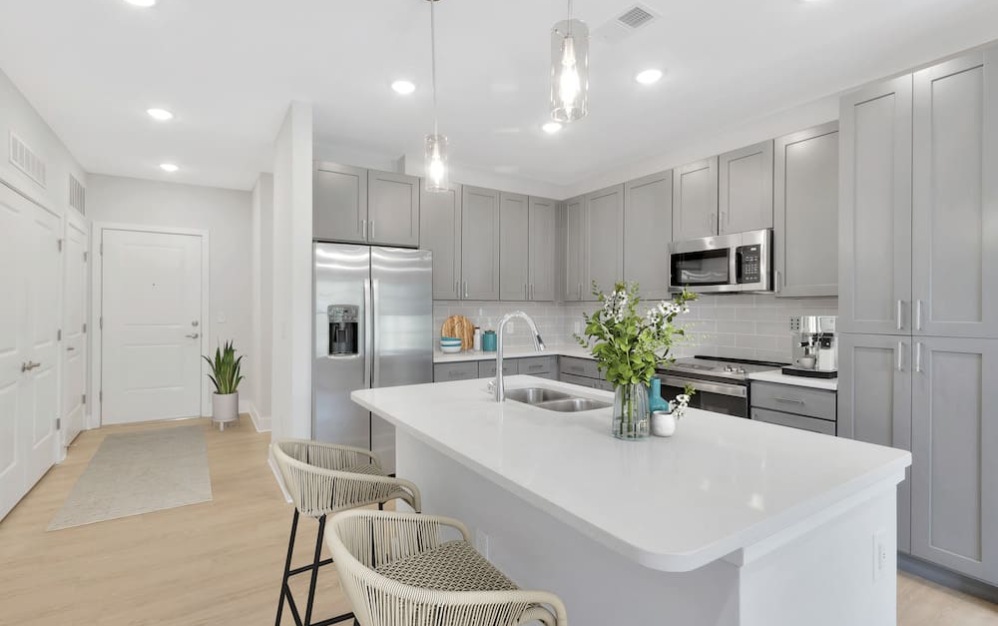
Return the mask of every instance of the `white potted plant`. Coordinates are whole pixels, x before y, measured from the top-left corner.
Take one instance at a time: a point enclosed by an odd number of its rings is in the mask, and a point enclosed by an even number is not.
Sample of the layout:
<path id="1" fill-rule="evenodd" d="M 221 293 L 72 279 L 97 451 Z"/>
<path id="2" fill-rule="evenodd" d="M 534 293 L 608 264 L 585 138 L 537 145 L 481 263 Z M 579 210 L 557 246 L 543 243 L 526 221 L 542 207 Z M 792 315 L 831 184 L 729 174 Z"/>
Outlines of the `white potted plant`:
<path id="1" fill-rule="evenodd" d="M 240 372 L 242 356 L 237 357 L 232 341 L 227 341 L 222 348 L 217 348 L 213 360 L 206 356 L 202 356 L 210 366 L 212 371 L 208 376 L 216 388 L 212 398 L 212 422 L 219 424 L 220 430 L 224 430 L 225 424 L 238 420 L 238 386 L 243 378 Z"/>

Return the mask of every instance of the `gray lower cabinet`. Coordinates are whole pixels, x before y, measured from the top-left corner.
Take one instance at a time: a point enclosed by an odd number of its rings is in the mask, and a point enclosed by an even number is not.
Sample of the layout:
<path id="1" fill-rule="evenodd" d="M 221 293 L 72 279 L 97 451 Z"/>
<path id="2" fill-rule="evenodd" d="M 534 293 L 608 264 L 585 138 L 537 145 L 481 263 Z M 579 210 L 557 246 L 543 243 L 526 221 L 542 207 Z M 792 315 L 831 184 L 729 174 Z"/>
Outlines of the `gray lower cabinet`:
<path id="1" fill-rule="evenodd" d="M 559 370 L 562 375 L 566 374 L 590 378 L 600 378 L 597 365 L 594 360 L 574 357 L 566 357 L 562 356 L 559 360 Z"/>
<path id="2" fill-rule="evenodd" d="M 673 172 L 674 181 L 673 188 L 673 241 L 681 241 L 717 235 L 718 185 L 718 157 L 712 157 L 707 159 L 676 168 Z"/>
<path id="3" fill-rule="evenodd" d="M 656 299 L 669 297 L 669 244 L 672 240 L 673 186 L 673 175 L 671 170 L 625 183 L 624 189 L 624 255 L 623 268 L 625 281 L 640 283 L 642 297 Z"/>
<path id="4" fill-rule="evenodd" d="M 838 121 L 822 125 L 775 139 L 774 218 L 774 279 L 777 297 L 837 296 L 838 292 L 838 224 L 839 144 Z"/>
<path id="5" fill-rule="evenodd" d="M 554 301 L 556 297 L 556 246 L 557 204 L 554 200 L 531 197 L 529 201 L 528 236 L 528 292 L 530 301 Z"/>
<path id="6" fill-rule="evenodd" d="M 723 154 L 718 157 L 718 233 L 723 234 L 737 233 L 773 227 L 773 154 L 774 142 L 770 140 Z"/>
<path id="7" fill-rule="evenodd" d="M 478 378 L 493 378 L 496 376 L 497 368 L 495 359 L 491 359 L 484 361 L 478 361 Z M 504 359 L 503 364 L 503 376 L 510 376 L 517 375 L 519 371 L 517 359 Z"/>
<path id="8" fill-rule="evenodd" d="M 752 420 L 764 422 L 833 436 L 836 434 L 836 426 L 835 422 L 794 414 L 753 407 L 749 415 Z"/>
<path id="9" fill-rule="evenodd" d="M 993 584 L 998 583 L 998 463 L 998 384 L 998 340 L 955 338 L 915 337 L 912 418 L 913 465 L 912 472 L 912 553 L 916 556 Z"/>
<path id="10" fill-rule="evenodd" d="M 624 211 L 624 185 L 616 185 L 586 195 L 586 269 L 589 283 L 595 282 L 599 289 L 605 292 L 612 291 L 615 283 L 623 279 Z M 588 286 L 583 295 L 583 300 L 596 300 Z"/>
<path id="11" fill-rule="evenodd" d="M 367 169 L 322 162 L 315 162 L 313 168 L 313 238 L 317 240 L 342 242 L 367 243 L 368 183 L 368 173 Z"/>
<path id="12" fill-rule="evenodd" d="M 499 258 L 500 262 L 500 299 L 506 301 L 525 301 L 529 299 L 529 240 L 530 236 L 529 199 L 524 195 L 501 192 L 499 198 L 500 244 Z"/>
<path id="13" fill-rule="evenodd" d="M 828 421 L 835 423 L 837 418 L 836 403 L 836 392 L 827 390 L 792 385 L 753 381 L 751 385 L 751 406 L 759 408 L 795 414 Z"/>
<path id="14" fill-rule="evenodd" d="M 450 363 L 434 364 L 434 382 L 444 382 L 462 380 L 471 380 L 479 378 L 479 363 L 475 361 L 468 362 Z"/>
<path id="15" fill-rule="evenodd" d="M 576 302 L 584 300 L 590 290 L 587 272 L 586 247 L 586 204 L 584 195 L 566 201 L 564 208 L 564 266 L 563 270 L 564 274 L 562 299 L 567 302 Z"/>
<path id="16" fill-rule="evenodd" d="M 499 191 L 464 185 L 462 191 L 462 276 L 461 291 L 462 299 L 492 301 L 499 299 L 500 285 L 500 230 Z"/>
<path id="17" fill-rule="evenodd" d="M 420 189 L 420 226 L 421 248 L 432 251 L 433 293 L 433 300 L 461 300 L 461 278 L 462 195 L 460 185 L 455 185 L 446 192 L 430 192 Z"/>
<path id="18" fill-rule="evenodd" d="M 973 53 L 917 72 L 914 77 L 912 236 L 913 240 L 912 265 L 913 330 L 915 335 L 998 338 L 998 159 L 998 48 Z"/>
<path id="19" fill-rule="evenodd" d="M 911 335 L 910 311 L 912 247 L 911 243 L 912 133 L 912 77 L 908 75 L 849 94 L 842 98 L 840 108 L 840 140 L 839 305 L 838 332 Z"/>
<path id="20" fill-rule="evenodd" d="M 377 171 L 368 171 L 368 197 L 367 215 L 368 225 L 367 242 L 373 245 L 380 245 L 406 247 L 418 247 L 420 232 L 420 178 L 403 174 Z"/>
<path id="21" fill-rule="evenodd" d="M 838 436 L 911 451 L 912 447 L 912 345 L 911 338 L 885 335 L 839 334 Z M 898 550 L 904 553 L 911 552 L 911 472 L 909 467 L 906 480 L 898 486 Z"/>
<path id="22" fill-rule="evenodd" d="M 518 373 L 522 375 L 529 375 L 541 377 L 557 378 L 558 370 L 558 356 L 550 356 L 548 357 L 530 357 L 517 359 L 518 363 Z"/>

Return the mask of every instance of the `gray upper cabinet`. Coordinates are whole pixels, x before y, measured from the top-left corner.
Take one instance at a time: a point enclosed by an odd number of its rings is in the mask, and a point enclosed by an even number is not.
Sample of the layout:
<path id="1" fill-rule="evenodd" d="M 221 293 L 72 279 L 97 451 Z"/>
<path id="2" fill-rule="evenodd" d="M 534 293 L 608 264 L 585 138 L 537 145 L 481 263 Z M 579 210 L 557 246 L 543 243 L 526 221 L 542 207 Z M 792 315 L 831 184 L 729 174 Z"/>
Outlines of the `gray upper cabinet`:
<path id="1" fill-rule="evenodd" d="M 674 242 L 713 236 L 717 233 L 718 187 L 718 157 L 706 159 L 674 169 L 673 236 Z"/>
<path id="2" fill-rule="evenodd" d="M 585 197 L 578 197 L 566 201 L 564 209 L 564 263 L 563 300 L 571 302 L 582 301 L 589 292 L 587 269 L 586 238 L 586 204 Z"/>
<path id="3" fill-rule="evenodd" d="M 773 227 L 773 154 L 774 142 L 770 140 L 721 155 L 718 159 L 718 233 L 723 234 L 737 233 Z"/>
<path id="4" fill-rule="evenodd" d="M 595 282 L 600 289 L 605 292 L 612 290 L 616 282 L 623 280 L 623 211 L 624 185 L 616 185 L 587 195 L 586 200 L 586 209 L 587 223 L 586 227 L 587 239 L 586 263 L 589 283 Z M 591 300 L 596 298 L 591 293 L 591 288 L 587 288 L 582 300 Z"/>
<path id="5" fill-rule="evenodd" d="M 913 238 L 912 270 L 914 334 L 974 337 L 998 337 L 998 164 L 998 49 L 978 52 L 918 72 L 914 75 Z"/>
<path id="6" fill-rule="evenodd" d="M 529 299 L 529 203 L 528 196 L 503 192 L 500 195 L 500 295 L 500 299 L 506 301 L 524 301 Z"/>
<path id="7" fill-rule="evenodd" d="M 910 450 L 912 443 L 912 346 L 910 338 L 885 335 L 862 335 L 844 334 L 839 336 L 838 435 L 880 445 Z M 898 550 L 907 553 L 911 551 L 911 484 L 909 467 L 908 479 L 898 486 Z"/>
<path id="8" fill-rule="evenodd" d="M 911 267 L 912 113 L 912 80 L 910 74 L 845 96 L 841 99 L 840 117 L 839 326 L 839 332 L 910 334 Z"/>
<path id="9" fill-rule="evenodd" d="M 529 202 L 529 243 L 528 262 L 529 272 L 528 283 L 529 299 L 533 301 L 555 301 L 556 291 L 555 271 L 556 245 L 557 204 L 554 200 L 530 197 Z"/>
<path id="10" fill-rule="evenodd" d="M 916 338 L 913 394 L 912 551 L 914 555 L 993 584 L 998 583 L 998 500 L 998 424 L 994 412 L 998 402 L 998 341 L 960 338 Z"/>
<path id="11" fill-rule="evenodd" d="M 433 295 L 434 300 L 460 300 L 462 295 L 461 286 L 461 267 L 462 195 L 460 185 L 455 185 L 446 192 L 430 192 L 420 189 L 420 220 L 421 248 L 432 251 Z"/>
<path id="12" fill-rule="evenodd" d="M 629 182 L 624 187 L 624 280 L 640 283 L 642 296 L 655 299 L 669 297 L 669 244 L 672 240 L 673 186 L 673 176 L 671 170 Z"/>
<path id="13" fill-rule="evenodd" d="M 368 221 L 367 242 L 373 245 L 384 245 L 406 247 L 419 247 L 419 236 L 420 178 L 403 174 L 374 171 L 368 171 L 367 217 Z"/>
<path id="14" fill-rule="evenodd" d="M 838 226 L 839 144 L 838 121 L 826 124 L 779 138 L 775 142 L 775 179 L 774 188 L 775 208 L 774 255 L 775 275 L 774 280 L 778 297 L 836 296 L 838 292 Z"/>
<path id="15" fill-rule="evenodd" d="M 462 298 L 468 300 L 498 300 L 500 288 L 500 230 L 499 191 L 468 186 L 464 186 L 462 197 Z"/>
<path id="16" fill-rule="evenodd" d="M 313 169 L 313 186 L 314 190 L 313 207 L 313 236 L 314 240 L 359 243 L 367 243 L 368 173 L 365 169 L 329 163 L 315 162 Z"/>

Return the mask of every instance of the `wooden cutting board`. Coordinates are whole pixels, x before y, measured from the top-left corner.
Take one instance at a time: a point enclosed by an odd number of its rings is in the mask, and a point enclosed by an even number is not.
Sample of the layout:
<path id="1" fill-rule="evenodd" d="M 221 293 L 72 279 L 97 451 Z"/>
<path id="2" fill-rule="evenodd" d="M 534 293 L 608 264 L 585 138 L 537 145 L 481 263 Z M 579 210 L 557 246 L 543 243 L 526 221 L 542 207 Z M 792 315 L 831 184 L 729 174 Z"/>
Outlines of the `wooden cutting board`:
<path id="1" fill-rule="evenodd" d="M 441 332 L 441 337 L 453 337 L 462 339 L 462 350 L 470 350 L 473 348 L 474 331 L 474 326 L 468 318 L 460 315 L 455 315 L 448 318 L 444 323 Z"/>

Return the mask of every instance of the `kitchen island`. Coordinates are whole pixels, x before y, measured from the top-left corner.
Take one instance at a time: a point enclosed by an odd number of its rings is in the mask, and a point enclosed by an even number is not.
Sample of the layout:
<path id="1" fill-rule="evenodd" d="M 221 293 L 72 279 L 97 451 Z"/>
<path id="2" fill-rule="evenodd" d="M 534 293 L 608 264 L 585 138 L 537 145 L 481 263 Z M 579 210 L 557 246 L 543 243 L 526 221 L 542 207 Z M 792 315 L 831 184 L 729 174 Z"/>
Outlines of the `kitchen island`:
<path id="1" fill-rule="evenodd" d="M 896 622 L 896 488 L 911 460 L 908 452 L 703 411 L 689 410 L 674 438 L 630 442 L 614 440 L 609 433 L 610 409 L 563 414 L 509 400 L 498 405 L 486 391 L 483 380 L 355 391 L 352 399 L 396 426 L 398 475 L 417 482 L 423 492 L 424 512 L 458 517 L 471 527 L 478 549 L 523 587 L 554 591 L 566 602 L 572 625 L 660 624 L 725 626 L 834 625 L 893 626 Z M 507 378 L 507 388 L 540 387 L 565 391 L 577 396 L 610 401 L 613 394 L 548 380 L 519 376 Z"/>

